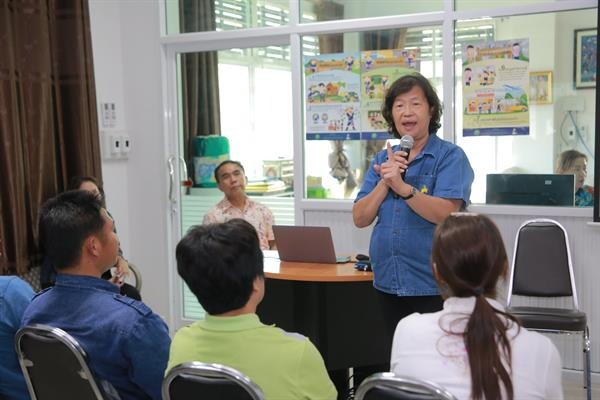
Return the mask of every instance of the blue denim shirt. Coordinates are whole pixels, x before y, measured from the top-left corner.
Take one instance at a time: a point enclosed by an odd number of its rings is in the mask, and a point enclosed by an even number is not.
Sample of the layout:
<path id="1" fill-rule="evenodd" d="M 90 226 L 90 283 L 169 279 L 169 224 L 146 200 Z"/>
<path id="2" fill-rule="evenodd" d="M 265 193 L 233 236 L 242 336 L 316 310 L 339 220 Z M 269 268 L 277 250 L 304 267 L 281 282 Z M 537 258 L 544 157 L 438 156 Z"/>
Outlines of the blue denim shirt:
<path id="1" fill-rule="evenodd" d="M 168 359 L 170 340 L 165 322 L 143 303 L 121 295 L 117 286 L 100 278 L 62 274 L 58 273 L 55 287 L 49 288 L 35 296 L 23 315 L 22 326 L 36 323 L 45 324 L 62 329 L 74 337 L 87 353 L 90 365 L 97 377 L 112 384 L 119 393 L 122 400 L 133 399 L 161 399 L 161 384 Z"/>
<path id="2" fill-rule="evenodd" d="M 21 319 L 25 310 L 34 295 L 34 291 L 26 282 L 15 276 L 0 276 L 0 397 L 4 396 L 5 398 L 13 400 L 29 400 L 30 398 L 18 360 L 14 343 L 15 335 L 20 326 Z"/>
<path id="3" fill-rule="evenodd" d="M 418 215 L 400 198 L 394 196 L 391 190 L 379 207 L 376 223 L 372 233 L 369 249 L 374 276 L 374 287 L 384 292 L 401 296 L 416 296 L 435 295 L 439 293 L 432 275 L 430 263 L 432 242 L 435 225 Z M 474 174 L 466 155 L 460 147 L 439 138 L 435 134 L 431 134 L 425 146 L 418 156 L 410 162 L 405 175 L 405 181 L 423 193 L 437 197 L 449 199 L 462 199 L 468 206 Z M 359 200 L 371 192 L 381 179 L 372 166 L 386 162 L 387 151 L 383 150 L 376 155 L 368 170 L 362 187 L 355 201 Z M 394 146 L 392 151 L 398 151 L 400 146 Z"/>

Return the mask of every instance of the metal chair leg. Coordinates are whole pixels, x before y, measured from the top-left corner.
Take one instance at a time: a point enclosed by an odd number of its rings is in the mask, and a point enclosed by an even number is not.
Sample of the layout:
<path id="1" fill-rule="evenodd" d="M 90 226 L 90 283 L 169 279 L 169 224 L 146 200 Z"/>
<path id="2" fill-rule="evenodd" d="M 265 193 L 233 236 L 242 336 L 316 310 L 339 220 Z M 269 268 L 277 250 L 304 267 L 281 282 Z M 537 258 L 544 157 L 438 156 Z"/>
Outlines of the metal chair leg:
<path id="1" fill-rule="evenodd" d="M 589 337 L 589 330 L 587 325 L 583 333 L 583 353 L 584 368 L 583 372 L 584 378 L 584 388 L 586 388 L 587 396 L 586 395 L 587 400 L 591 400 L 592 398 L 591 370 L 591 343 Z"/>

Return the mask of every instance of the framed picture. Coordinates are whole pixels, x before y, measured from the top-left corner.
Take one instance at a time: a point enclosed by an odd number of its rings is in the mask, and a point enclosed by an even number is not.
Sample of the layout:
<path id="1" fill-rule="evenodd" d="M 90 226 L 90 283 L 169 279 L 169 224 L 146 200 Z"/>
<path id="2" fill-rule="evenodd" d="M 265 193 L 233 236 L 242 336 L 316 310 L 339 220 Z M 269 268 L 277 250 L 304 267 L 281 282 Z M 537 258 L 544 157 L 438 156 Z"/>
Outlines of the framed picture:
<path id="1" fill-rule="evenodd" d="M 552 71 L 538 71 L 529 73 L 529 104 L 551 104 L 553 100 L 552 95 Z"/>
<path id="2" fill-rule="evenodd" d="M 575 30 L 574 57 L 574 83 L 576 89 L 587 88 L 595 88 L 596 83 L 597 43 L 597 28 Z"/>

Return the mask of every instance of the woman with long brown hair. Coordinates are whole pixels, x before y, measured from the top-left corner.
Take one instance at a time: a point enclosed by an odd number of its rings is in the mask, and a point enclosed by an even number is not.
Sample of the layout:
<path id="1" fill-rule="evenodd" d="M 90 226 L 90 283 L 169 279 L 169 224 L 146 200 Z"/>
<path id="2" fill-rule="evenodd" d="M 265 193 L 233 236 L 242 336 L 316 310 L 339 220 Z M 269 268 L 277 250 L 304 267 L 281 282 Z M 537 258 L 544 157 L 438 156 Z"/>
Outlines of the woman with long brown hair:
<path id="1" fill-rule="evenodd" d="M 443 386 L 460 399 L 486 400 L 505 399 L 562 399 L 560 355 L 549 338 L 522 328 L 514 317 L 504 312 L 504 307 L 495 299 L 498 280 L 507 276 L 508 261 L 502 238 L 495 224 L 486 216 L 468 213 L 454 213 L 445 219 L 436 229 L 433 240 L 432 253 L 433 274 L 445 300 L 443 311 L 427 314 L 413 314 L 400 321 L 394 336 L 391 360 L 392 371 L 400 375 L 406 375 L 433 381 Z"/>

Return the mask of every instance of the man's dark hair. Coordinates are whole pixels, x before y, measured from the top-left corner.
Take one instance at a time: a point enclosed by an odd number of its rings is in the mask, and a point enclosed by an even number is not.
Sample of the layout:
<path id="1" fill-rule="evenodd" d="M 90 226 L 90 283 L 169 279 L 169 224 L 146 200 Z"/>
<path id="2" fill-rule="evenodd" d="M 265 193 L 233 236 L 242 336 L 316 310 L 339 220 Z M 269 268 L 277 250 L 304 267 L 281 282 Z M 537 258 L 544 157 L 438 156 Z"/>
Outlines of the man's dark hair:
<path id="1" fill-rule="evenodd" d="M 40 209 L 39 220 L 39 234 L 41 247 L 51 264 L 57 269 L 64 269 L 75 265 L 80 260 L 83 243 L 90 235 L 101 233 L 103 227 L 106 222 L 101 213 L 103 206 L 100 198 L 92 193 L 81 190 L 74 190 L 65 192 L 45 202 Z"/>
<path id="2" fill-rule="evenodd" d="M 227 164 L 233 164 L 237 165 L 245 174 L 245 171 L 243 165 L 238 161 L 230 160 L 226 160 L 222 162 L 215 168 L 214 172 L 214 176 L 217 183 L 219 183 L 219 178 L 218 173 L 221 167 Z"/>
<path id="3" fill-rule="evenodd" d="M 397 138 L 402 137 L 397 130 L 393 120 L 392 112 L 394 101 L 398 96 L 408 92 L 416 86 L 420 87 L 423 91 L 429 107 L 431 111 L 431 117 L 428 129 L 429 134 L 435 134 L 441 126 L 440 121 L 442 113 L 442 106 L 435 90 L 427 78 L 418 73 L 414 73 L 402 77 L 396 80 L 390 87 L 386 94 L 382 109 L 382 115 L 388 124 L 390 133 Z"/>
<path id="4" fill-rule="evenodd" d="M 217 315 L 241 308 L 248 302 L 253 289 L 253 283 L 257 277 L 264 277 L 263 264 L 263 254 L 260 248 L 258 235 L 254 227 L 243 219 L 234 219 L 224 223 L 193 226 L 177 245 L 176 250 L 177 269 L 179 274 L 194 294 L 204 309 L 211 315 Z"/>

